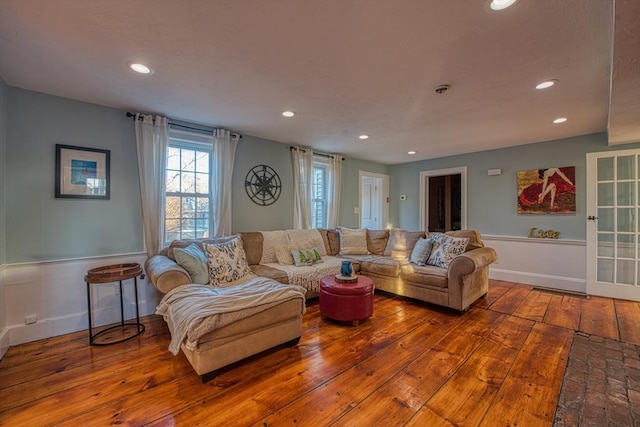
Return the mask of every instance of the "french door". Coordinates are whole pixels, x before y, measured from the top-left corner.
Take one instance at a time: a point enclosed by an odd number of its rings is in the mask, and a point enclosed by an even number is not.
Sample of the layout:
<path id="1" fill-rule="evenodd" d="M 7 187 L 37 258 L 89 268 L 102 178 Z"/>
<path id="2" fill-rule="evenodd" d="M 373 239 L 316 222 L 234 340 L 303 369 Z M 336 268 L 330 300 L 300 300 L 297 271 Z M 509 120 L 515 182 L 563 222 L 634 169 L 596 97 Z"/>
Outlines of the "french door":
<path id="1" fill-rule="evenodd" d="M 639 259 L 640 231 L 638 226 L 640 210 L 640 149 L 587 154 L 587 278 L 586 289 L 588 294 L 631 300 L 640 301 L 640 270 Z"/>

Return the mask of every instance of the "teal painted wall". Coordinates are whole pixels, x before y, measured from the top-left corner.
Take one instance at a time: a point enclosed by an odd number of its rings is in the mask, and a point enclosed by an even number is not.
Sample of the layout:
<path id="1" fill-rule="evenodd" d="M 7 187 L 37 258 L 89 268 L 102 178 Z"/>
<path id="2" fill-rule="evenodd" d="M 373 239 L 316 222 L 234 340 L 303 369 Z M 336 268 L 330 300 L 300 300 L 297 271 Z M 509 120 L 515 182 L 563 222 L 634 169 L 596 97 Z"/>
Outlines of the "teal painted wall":
<path id="1" fill-rule="evenodd" d="M 6 202 L 5 198 L 6 176 L 6 146 L 7 124 L 7 86 L 0 77 L 0 265 L 5 264 L 6 260 Z M 4 318 L 0 314 L 0 319 Z M 0 305 L 3 303 L 0 300 Z"/>
<path id="2" fill-rule="evenodd" d="M 6 201 L 5 197 L 6 177 L 6 151 L 7 117 L 7 87 L 0 77 L 0 267 L 6 263 Z M 0 270 L 0 335 L 2 334 L 7 324 L 6 311 L 6 298 L 4 282 L 4 272 Z M 3 357 L 2 353 L 0 353 L 0 357 Z"/>
<path id="3" fill-rule="evenodd" d="M 233 232 L 264 230 L 293 229 L 293 176 L 290 145 L 246 135 L 240 140 L 236 153 L 236 158 L 233 177 Z M 388 173 L 388 166 L 356 159 L 346 158 L 343 163 L 341 193 L 340 216 L 340 226 L 358 227 L 358 216 L 354 214 L 353 208 L 359 205 L 359 171 L 364 170 L 384 174 Z M 281 178 L 282 184 L 282 191 L 280 197 L 274 204 L 267 206 L 259 206 L 250 200 L 245 190 L 245 178 L 250 169 L 260 164 L 265 164 L 273 168 Z"/>
<path id="4" fill-rule="evenodd" d="M 293 227 L 293 205 L 292 166 L 289 145 L 246 135 L 238 142 L 233 177 L 233 192 L 232 199 L 233 221 L 232 228 L 234 232 L 266 230 L 288 229 Z M 271 205 L 261 206 L 254 203 L 247 194 L 245 188 L 245 178 L 250 169 L 258 165 L 267 165 L 274 169 L 282 181 L 281 194 L 277 201 Z"/>
<path id="5" fill-rule="evenodd" d="M 526 237 L 531 227 L 561 231 L 561 238 L 586 240 L 586 153 L 638 148 L 640 144 L 629 144 L 611 147 L 607 145 L 607 133 L 597 133 L 588 135 L 494 150 L 392 166 L 390 218 L 393 222 L 406 229 L 418 229 L 420 224 L 419 189 L 419 172 L 462 166 L 467 166 L 468 228 L 477 229 L 483 234 Z M 556 166 L 576 166 L 576 214 L 562 214 L 529 215 L 517 214 L 517 192 L 516 177 L 518 171 L 536 169 Z M 487 170 L 496 168 L 502 169 L 502 176 L 487 176 Z M 399 201 L 399 194 L 407 194 L 407 201 Z"/>
<path id="6" fill-rule="evenodd" d="M 7 248 L 6 261 L 10 263 L 87 257 L 114 254 L 134 253 L 143 251 L 140 194 L 133 123 L 119 110 L 16 88 L 8 87 L 6 162 L 6 241 Z M 54 199 L 55 147 L 57 143 L 111 150 L 111 200 L 95 200 Z"/>
<path id="7" fill-rule="evenodd" d="M 7 176 L 17 177 L 6 182 L 7 211 L 6 218 L 7 263 L 65 259 L 137 252 L 143 251 L 141 209 L 133 122 L 125 116 L 124 111 L 6 86 L 7 112 L 7 132 L 6 163 Z M 289 145 L 246 135 L 238 143 L 233 176 L 233 232 L 284 229 L 293 228 L 293 202 L 292 169 Z M 57 143 L 111 150 L 111 201 L 54 199 L 54 187 L 55 147 Z M 358 217 L 352 211 L 358 204 L 358 174 L 360 170 L 379 173 L 389 173 L 389 166 L 348 158 L 343 162 L 341 225 L 353 227 L 358 226 Z M 246 174 L 252 167 L 265 163 L 276 170 L 282 181 L 282 193 L 277 202 L 269 206 L 258 206 L 247 197 L 244 185 Z"/>

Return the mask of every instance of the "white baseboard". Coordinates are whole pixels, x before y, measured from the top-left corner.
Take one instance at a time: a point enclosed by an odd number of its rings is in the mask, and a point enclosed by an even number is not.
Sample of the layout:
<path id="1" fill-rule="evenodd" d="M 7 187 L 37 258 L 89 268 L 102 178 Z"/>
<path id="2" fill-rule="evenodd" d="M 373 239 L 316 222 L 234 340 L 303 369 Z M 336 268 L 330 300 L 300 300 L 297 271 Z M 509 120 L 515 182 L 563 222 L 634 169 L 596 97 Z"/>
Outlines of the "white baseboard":
<path id="1" fill-rule="evenodd" d="M 3 358 L 7 351 L 10 345 L 9 330 L 9 329 L 5 327 L 0 332 L 0 360 Z"/>
<path id="2" fill-rule="evenodd" d="M 579 293 L 586 293 L 586 280 L 577 278 L 556 276 L 533 273 L 506 270 L 490 267 L 489 278 L 496 280 L 500 280 L 536 286 Z"/>
<path id="3" fill-rule="evenodd" d="M 88 324 L 87 311 L 54 318 L 39 319 L 36 323 L 27 325 L 23 324 L 11 325 L 6 328 L 8 331 L 8 341 L 11 345 L 15 345 L 56 336 L 86 330 L 88 339 Z M 120 321 L 120 311 L 119 306 L 98 310 L 92 311 L 92 319 L 94 331 L 100 326 Z M 140 318 L 155 313 L 155 304 L 148 304 L 147 301 L 139 301 L 139 312 Z M 133 303 L 125 303 L 125 322 L 135 321 L 135 307 Z"/>

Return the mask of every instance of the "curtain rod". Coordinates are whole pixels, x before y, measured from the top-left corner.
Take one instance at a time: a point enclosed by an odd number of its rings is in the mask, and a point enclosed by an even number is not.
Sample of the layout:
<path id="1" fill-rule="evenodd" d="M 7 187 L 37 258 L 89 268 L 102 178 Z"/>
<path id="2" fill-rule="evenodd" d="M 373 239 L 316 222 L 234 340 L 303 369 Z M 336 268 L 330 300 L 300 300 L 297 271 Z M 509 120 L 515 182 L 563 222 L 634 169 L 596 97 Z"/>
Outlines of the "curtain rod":
<path id="1" fill-rule="evenodd" d="M 334 157 L 340 157 L 337 155 L 333 154 L 329 154 L 317 152 L 314 152 L 314 155 L 318 155 L 317 156 L 329 158 Z M 307 150 L 308 149 L 292 146 L 290 146 L 290 151 L 296 149 L 306 152 Z M 341 157 L 341 160 L 343 161 L 346 159 L 343 157 Z"/>
<path id="2" fill-rule="evenodd" d="M 178 127 L 195 131 L 208 134 L 213 134 L 213 129 L 207 129 L 194 127 L 174 122 L 170 119 L 168 119 L 169 126 Z M 126 116 L 134 119 L 135 121 L 136 114 L 127 111 Z M 230 133 L 234 136 L 238 136 L 241 140 L 242 135 L 235 133 Z M 145 114 L 140 114 L 141 118 L 145 116 Z"/>

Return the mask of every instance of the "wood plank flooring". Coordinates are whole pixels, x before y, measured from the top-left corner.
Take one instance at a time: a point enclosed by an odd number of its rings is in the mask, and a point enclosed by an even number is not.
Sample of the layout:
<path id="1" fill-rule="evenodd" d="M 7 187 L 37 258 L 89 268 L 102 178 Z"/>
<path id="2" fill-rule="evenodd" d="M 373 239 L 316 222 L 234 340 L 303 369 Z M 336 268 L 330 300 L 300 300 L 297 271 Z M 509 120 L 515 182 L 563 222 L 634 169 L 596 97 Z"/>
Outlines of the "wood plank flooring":
<path id="1" fill-rule="evenodd" d="M 357 327 L 321 319 L 317 302 L 309 304 L 304 319 L 304 332 L 298 347 L 277 349 L 251 359 L 203 385 L 182 354 L 175 357 L 168 352 L 169 332 L 160 316 L 145 317 L 146 332 L 130 341 L 107 347 L 89 347 L 86 331 L 11 347 L 0 364 L 0 425 L 23 426 L 103 426 L 107 425 L 156 426 L 230 425 L 265 426 L 293 425 L 304 426 L 397 426 L 502 425 L 551 426 L 575 330 L 640 346 L 640 304 L 634 302 L 553 294 L 536 290 L 530 286 L 492 280 L 488 295 L 461 316 L 434 306 L 381 293 L 375 295 L 373 316 Z"/>

